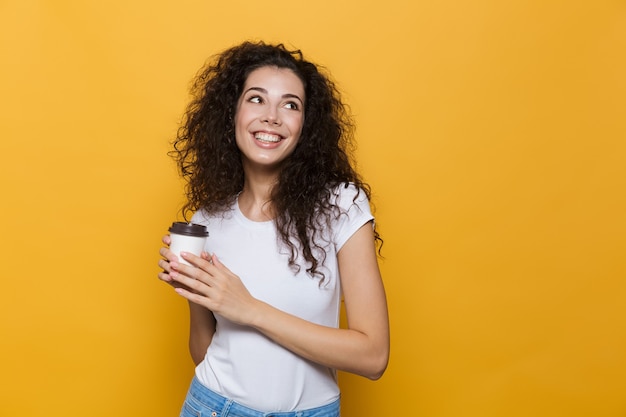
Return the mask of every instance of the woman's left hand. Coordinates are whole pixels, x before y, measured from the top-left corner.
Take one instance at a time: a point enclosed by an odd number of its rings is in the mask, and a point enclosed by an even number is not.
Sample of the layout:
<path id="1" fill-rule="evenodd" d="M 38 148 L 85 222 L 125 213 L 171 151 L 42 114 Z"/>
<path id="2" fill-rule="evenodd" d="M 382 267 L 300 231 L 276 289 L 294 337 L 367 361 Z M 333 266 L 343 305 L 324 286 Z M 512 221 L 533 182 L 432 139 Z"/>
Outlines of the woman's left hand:
<path id="1" fill-rule="evenodd" d="M 177 293 L 192 302 L 201 305 L 233 322 L 243 325 L 248 325 L 254 317 L 255 306 L 260 302 L 252 296 L 239 278 L 220 262 L 216 255 L 210 255 L 203 252 L 201 258 L 190 253 L 181 253 L 181 256 L 196 268 L 179 263 L 172 263 L 170 277 L 192 291 L 181 288 L 174 288 Z"/>

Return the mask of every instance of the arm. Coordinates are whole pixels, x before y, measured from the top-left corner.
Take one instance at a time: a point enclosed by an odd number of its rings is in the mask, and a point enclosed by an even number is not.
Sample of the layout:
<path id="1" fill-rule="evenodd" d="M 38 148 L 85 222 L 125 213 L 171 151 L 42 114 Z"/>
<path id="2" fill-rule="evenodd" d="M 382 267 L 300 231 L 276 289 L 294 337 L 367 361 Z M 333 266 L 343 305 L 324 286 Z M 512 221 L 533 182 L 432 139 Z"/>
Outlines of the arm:
<path id="1" fill-rule="evenodd" d="M 336 329 L 317 325 L 279 311 L 266 304 L 261 305 L 252 326 L 256 328 L 283 346 L 308 359 L 325 365 L 329 367 L 357 374 L 373 379 L 380 378 L 387 366 L 389 353 L 389 329 L 386 299 L 381 277 L 378 267 L 371 224 L 367 224 L 363 226 L 347 241 L 338 254 L 338 260 L 347 318 L 347 329 Z"/>
<path id="2" fill-rule="evenodd" d="M 189 343 L 189 350 L 194 364 L 197 365 L 203 360 L 210 344 L 214 333 L 216 324 L 215 319 L 211 311 L 195 303 L 189 302 L 190 320 Z"/>
<path id="3" fill-rule="evenodd" d="M 348 323 L 348 329 L 339 329 L 318 325 L 281 311 L 268 304 L 251 297 L 237 276 L 233 274 L 213 255 L 211 263 L 192 255 L 182 255 L 191 263 L 199 267 L 195 269 L 180 265 L 176 265 L 180 273 L 174 272 L 172 278 L 192 289 L 192 292 L 180 287 L 177 292 L 192 302 L 197 303 L 237 323 L 254 327 L 284 347 L 305 358 L 328 367 L 361 375 L 373 379 L 378 379 L 386 369 L 389 353 L 389 330 L 386 298 L 377 262 L 371 223 L 366 223 L 344 245 L 338 254 L 338 258 Z"/>

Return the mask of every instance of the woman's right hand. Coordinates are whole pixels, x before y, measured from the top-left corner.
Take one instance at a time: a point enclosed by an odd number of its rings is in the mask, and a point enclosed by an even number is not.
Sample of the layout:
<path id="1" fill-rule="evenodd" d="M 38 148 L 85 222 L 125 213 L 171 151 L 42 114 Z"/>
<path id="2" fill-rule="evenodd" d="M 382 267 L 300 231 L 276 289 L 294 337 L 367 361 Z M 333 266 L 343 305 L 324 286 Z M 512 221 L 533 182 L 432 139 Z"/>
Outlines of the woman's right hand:
<path id="1" fill-rule="evenodd" d="M 175 266 L 178 262 L 178 258 L 173 252 L 169 250 L 169 246 L 171 242 L 169 234 L 163 235 L 162 242 L 166 245 L 160 248 L 159 252 L 162 258 L 159 260 L 158 264 L 162 271 L 158 273 L 158 278 L 163 281 L 175 288 L 182 287 L 187 288 L 180 283 L 173 280 L 170 276 L 172 269 L 172 265 Z"/>

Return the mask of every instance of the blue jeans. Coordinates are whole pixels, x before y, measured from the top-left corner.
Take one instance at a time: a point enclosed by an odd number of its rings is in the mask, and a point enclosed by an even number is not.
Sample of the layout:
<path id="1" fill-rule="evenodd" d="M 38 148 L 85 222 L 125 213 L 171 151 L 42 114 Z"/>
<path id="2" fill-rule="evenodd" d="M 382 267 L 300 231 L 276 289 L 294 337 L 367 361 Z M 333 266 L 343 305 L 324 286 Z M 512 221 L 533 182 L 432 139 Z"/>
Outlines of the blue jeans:
<path id="1" fill-rule="evenodd" d="M 252 409 L 237 403 L 216 393 L 204 386 L 194 377 L 188 392 L 181 412 L 180 417 L 340 417 L 340 400 L 338 399 L 330 404 L 311 409 L 291 412 L 263 412 Z"/>

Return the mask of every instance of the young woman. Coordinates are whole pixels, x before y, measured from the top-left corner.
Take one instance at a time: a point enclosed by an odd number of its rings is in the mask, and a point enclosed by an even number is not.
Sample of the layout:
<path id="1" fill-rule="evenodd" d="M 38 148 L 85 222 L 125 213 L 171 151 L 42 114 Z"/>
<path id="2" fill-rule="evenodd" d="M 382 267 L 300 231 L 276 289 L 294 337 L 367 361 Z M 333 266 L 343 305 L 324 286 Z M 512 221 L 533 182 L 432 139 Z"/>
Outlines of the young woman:
<path id="1" fill-rule="evenodd" d="M 201 71 L 192 90 L 194 95 L 176 139 L 173 154 L 188 185 L 184 214 L 194 212 L 191 222 L 206 225 L 210 234 L 201 258 L 184 252 L 180 255 L 193 266 L 182 264 L 166 246 L 161 249 L 159 278 L 173 286 L 177 293 L 189 301 L 190 315 L 189 348 L 197 369 L 180 416 L 203 415 L 241 417 L 279 416 L 320 417 L 339 416 L 339 396 L 336 369 L 378 380 L 386 368 L 389 354 L 389 330 L 386 298 L 378 266 L 376 247 L 380 242 L 369 206 L 370 190 L 353 168 L 349 157 L 353 128 L 335 85 L 317 66 L 303 59 L 301 51 L 290 51 L 283 46 L 247 42 L 222 52 Z M 347 328 L 339 328 L 339 313 L 342 297 L 345 305 Z M 170 244 L 167 234 L 162 242 Z"/>

